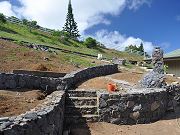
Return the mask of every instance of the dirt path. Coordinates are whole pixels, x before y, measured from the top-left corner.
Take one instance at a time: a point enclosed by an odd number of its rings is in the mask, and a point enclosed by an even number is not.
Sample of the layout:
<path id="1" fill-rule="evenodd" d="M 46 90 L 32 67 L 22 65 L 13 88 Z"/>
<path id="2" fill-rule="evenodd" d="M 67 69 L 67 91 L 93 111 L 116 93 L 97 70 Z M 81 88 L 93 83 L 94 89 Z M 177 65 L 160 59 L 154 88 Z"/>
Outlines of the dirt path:
<path id="1" fill-rule="evenodd" d="M 135 125 L 131 126 L 120 126 L 107 123 L 99 123 L 89 124 L 90 132 L 91 135 L 180 135 L 180 126 L 179 128 L 176 120 L 163 120 L 150 124 Z M 180 121 L 179 122 L 180 124 Z"/>
<path id="2" fill-rule="evenodd" d="M 100 122 L 102 123 L 89 123 L 82 128 L 74 128 L 72 131 L 71 135 L 180 135 L 180 106 L 175 114 L 174 112 L 168 113 L 168 115 L 161 120 L 158 121 L 153 123 L 147 124 L 129 125 L 116 125 L 108 123 Z"/>

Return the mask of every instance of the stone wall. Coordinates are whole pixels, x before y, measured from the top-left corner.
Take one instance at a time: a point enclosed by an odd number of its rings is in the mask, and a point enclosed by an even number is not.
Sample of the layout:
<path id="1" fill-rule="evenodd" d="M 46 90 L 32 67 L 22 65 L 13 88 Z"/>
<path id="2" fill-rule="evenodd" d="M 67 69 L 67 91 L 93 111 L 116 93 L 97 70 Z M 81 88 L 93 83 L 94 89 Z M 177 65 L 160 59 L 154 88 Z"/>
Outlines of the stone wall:
<path id="1" fill-rule="evenodd" d="M 171 85 L 166 88 L 167 89 L 168 97 L 168 102 L 167 111 L 177 111 L 175 110 L 178 105 L 180 105 L 180 85 Z"/>
<path id="2" fill-rule="evenodd" d="M 51 72 L 47 71 L 49 72 L 43 71 L 34 71 L 20 70 L 13 70 L 13 73 L 16 74 L 24 74 L 36 76 L 44 77 L 48 77 L 55 78 L 63 77 L 68 73 L 61 73 Z"/>
<path id="3" fill-rule="evenodd" d="M 64 92 L 60 91 L 56 91 L 49 95 L 48 95 L 43 103 L 39 105 L 35 108 L 30 111 L 25 113 L 18 116 L 10 117 L 0 118 L 0 135 L 61 135 L 63 131 L 64 111 L 65 100 L 65 96 Z"/>
<path id="4" fill-rule="evenodd" d="M 109 122 L 115 124 L 130 124 L 145 123 L 149 123 L 158 120 L 164 116 L 167 108 L 168 99 L 168 95 L 165 89 L 159 89 L 155 88 L 153 89 L 146 89 L 132 90 L 132 91 L 125 94 L 118 93 L 114 93 L 110 94 L 107 92 L 103 92 L 99 91 L 98 93 L 99 103 L 99 119 L 100 121 Z"/>
<path id="5" fill-rule="evenodd" d="M 4 89 L 27 88 L 32 89 L 32 88 L 45 90 L 52 95 L 47 96 L 46 101 L 42 104 L 28 112 L 17 117 L 5 118 L 0 118 L 0 135 L 37 135 L 51 134 L 54 135 L 60 134 L 62 130 L 64 114 L 64 96 L 63 92 L 59 91 L 54 91 L 58 88 L 60 90 L 68 89 L 73 87 L 77 84 L 83 81 L 96 77 L 110 74 L 118 72 L 118 65 L 105 65 L 101 66 L 93 67 L 77 71 L 71 73 L 62 78 L 40 77 L 35 76 L 31 75 L 19 74 L 10 74 L 0 73 L 0 89 Z M 166 89 L 160 89 L 156 88 L 150 89 L 133 89 L 124 94 L 116 92 L 114 93 L 110 93 L 107 91 L 97 91 L 98 101 L 97 99 L 99 121 L 110 122 L 116 124 L 126 124 L 147 123 L 158 120 L 164 116 L 166 111 L 169 107 L 174 107 L 174 99 L 180 99 L 180 86 L 175 87 L 171 87 L 171 86 Z M 89 98 L 93 95 L 88 95 Z"/>
<path id="6" fill-rule="evenodd" d="M 119 72 L 118 71 L 118 66 L 117 64 L 113 64 L 111 65 L 105 65 L 93 67 L 87 68 L 81 70 L 75 71 L 69 74 L 68 74 L 63 78 L 62 83 L 63 85 L 60 86 L 59 85 L 59 89 L 64 89 L 66 90 L 70 88 L 72 88 L 77 84 L 85 81 L 92 78 L 102 76 L 111 74 Z M 62 88 L 61 86 L 62 86 L 64 87 Z"/>
<path id="7" fill-rule="evenodd" d="M 39 89 L 45 91 L 47 92 L 45 93 L 50 93 L 58 89 L 59 90 L 66 90 L 73 87 L 77 84 L 84 81 L 88 80 L 88 79 L 100 76 L 116 73 L 118 72 L 118 65 L 101 65 L 103 66 L 99 66 L 87 68 L 72 72 L 69 74 L 65 74 L 67 75 L 62 78 L 61 75 L 59 78 L 49 77 L 42 77 L 40 74 L 39 76 L 35 74 L 33 75 L 24 74 L 4 73 L 0 73 L 0 89 L 15 89 L 19 88 L 19 89 L 23 88 L 34 89 Z"/>
<path id="8" fill-rule="evenodd" d="M 6 73 L 0 73 L 0 89 L 15 89 L 19 88 L 19 89 L 23 88 L 32 89 L 39 89 L 44 91 L 49 94 L 50 93 L 56 90 L 57 86 L 57 85 L 61 84 L 61 78 L 56 78 L 44 77 L 40 77 L 31 75 L 21 74 L 16 74 L 10 73 L 12 74 Z"/>

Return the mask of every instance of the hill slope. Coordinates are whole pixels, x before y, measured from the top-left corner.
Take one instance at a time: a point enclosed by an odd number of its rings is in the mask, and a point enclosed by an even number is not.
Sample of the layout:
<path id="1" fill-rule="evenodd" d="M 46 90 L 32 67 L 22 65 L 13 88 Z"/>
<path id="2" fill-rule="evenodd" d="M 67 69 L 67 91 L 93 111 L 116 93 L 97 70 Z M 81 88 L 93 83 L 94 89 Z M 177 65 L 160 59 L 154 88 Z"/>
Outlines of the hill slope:
<path id="1" fill-rule="evenodd" d="M 22 46 L 17 45 L 17 44 L 2 40 L 0 40 L 0 66 L 0 72 L 10 72 L 15 69 L 37 70 L 46 71 L 65 72 L 69 72 L 73 70 L 77 70 L 77 67 L 70 63 L 66 62 L 66 60 L 63 56 L 51 54 L 51 53 L 39 51 L 32 49 L 27 48 Z M 44 60 L 44 58 L 48 58 L 48 60 Z"/>
<path id="2" fill-rule="evenodd" d="M 17 45 L 21 45 L 21 41 L 24 41 L 35 44 L 39 44 L 66 50 L 73 51 L 86 54 L 91 55 L 97 56 L 100 53 L 104 55 L 102 56 L 109 60 L 115 57 L 124 58 L 130 60 L 142 61 L 142 57 L 138 55 L 133 54 L 129 54 L 125 52 L 120 52 L 115 50 L 102 48 L 99 47 L 95 49 L 90 49 L 84 46 L 83 43 L 68 39 L 68 41 L 64 41 L 57 36 L 53 36 L 52 34 L 43 32 L 35 29 L 30 30 L 27 26 L 19 24 L 13 24 L 8 22 L 4 24 L 0 24 L 0 37 L 4 37 L 9 38 L 16 40 L 15 42 Z M 65 63 L 64 62 L 68 63 L 72 65 L 78 65 L 83 67 L 92 66 L 99 64 L 103 64 L 101 62 L 96 60 L 95 58 L 90 57 L 86 57 L 79 55 L 74 54 L 76 53 L 65 53 L 59 50 L 58 50 L 56 55 L 57 59 L 61 60 L 61 64 Z M 28 50 L 19 46 L 19 48 L 14 50 L 9 50 L 10 52 L 5 54 L 2 56 L 4 60 L 8 58 L 5 57 L 12 57 L 12 55 L 18 55 L 17 51 L 18 52 L 23 53 L 24 50 Z M 7 45 L 11 43 L 8 42 L 3 43 L 3 44 Z M 34 55 L 36 56 L 40 55 L 39 52 L 34 52 L 38 54 Z M 49 55 L 53 55 L 48 53 L 47 53 Z M 4 41 L 0 41 L 1 43 Z M 40 54 L 43 55 L 44 53 Z M 1 55 L 3 54 L 2 52 Z M 21 58 L 20 56 L 19 59 Z"/>

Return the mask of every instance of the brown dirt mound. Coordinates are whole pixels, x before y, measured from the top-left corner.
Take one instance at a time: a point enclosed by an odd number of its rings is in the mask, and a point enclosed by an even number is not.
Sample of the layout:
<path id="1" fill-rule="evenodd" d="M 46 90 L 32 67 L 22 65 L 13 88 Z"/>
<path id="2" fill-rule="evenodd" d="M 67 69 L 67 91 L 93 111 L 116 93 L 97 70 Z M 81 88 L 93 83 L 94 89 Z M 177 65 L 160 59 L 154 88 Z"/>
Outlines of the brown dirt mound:
<path id="1" fill-rule="evenodd" d="M 32 91 L 22 90 L 23 91 L 28 91 L 26 92 L 17 92 L 14 90 L 15 91 L 0 90 L 0 117 L 12 116 L 16 116 L 32 109 L 38 105 L 38 104 L 42 103 L 44 98 L 45 98 L 45 94 L 42 93 L 38 90 L 30 90 Z"/>
<path id="2" fill-rule="evenodd" d="M 51 53 L 39 51 L 32 49 L 27 48 L 8 41 L 0 40 L 0 72 L 12 72 L 12 71 L 17 69 L 30 70 L 50 71 L 57 72 L 68 73 L 72 71 L 77 70 L 78 68 L 71 64 L 65 61 L 63 57 L 60 55 L 56 55 Z M 49 58 L 49 61 L 45 61 L 44 59 L 45 57 Z"/>
<path id="3" fill-rule="evenodd" d="M 32 67 L 33 70 L 46 71 L 51 71 L 51 69 L 50 69 L 44 65 L 42 64 L 34 64 Z"/>

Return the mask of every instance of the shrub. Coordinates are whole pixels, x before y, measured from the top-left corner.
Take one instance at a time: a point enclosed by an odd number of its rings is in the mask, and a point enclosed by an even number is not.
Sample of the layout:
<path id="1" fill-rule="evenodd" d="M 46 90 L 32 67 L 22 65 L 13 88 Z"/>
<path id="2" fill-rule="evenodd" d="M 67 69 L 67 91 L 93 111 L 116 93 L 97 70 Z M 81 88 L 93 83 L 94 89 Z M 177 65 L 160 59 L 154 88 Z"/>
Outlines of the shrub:
<path id="1" fill-rule="evenodd" d="M 28 20 L 27 19 L 23 19 L 22 21 L 24 25 L 28 25 Z"/>
<path id="2" fill-rule="evenodd" d="M 164 65 L 164 67 L 163 68 L 165 73 L 169 72 L 168 71 L 168 65 Z"/>
<path id="3" fill-rule="evenodd" d="M 6 20 L 5 16 L 1 13 L 0 14 L 0 22 L 5 23 L 6 21 Z"/>
<path id="4" fill-rule="evenodd" d="M 97 47 L 97 43 L 96 40 L 90 37 L 88 37 L 84 42 L 84 46 L 85 44 L 87 48 L 93 48 Z"/>

